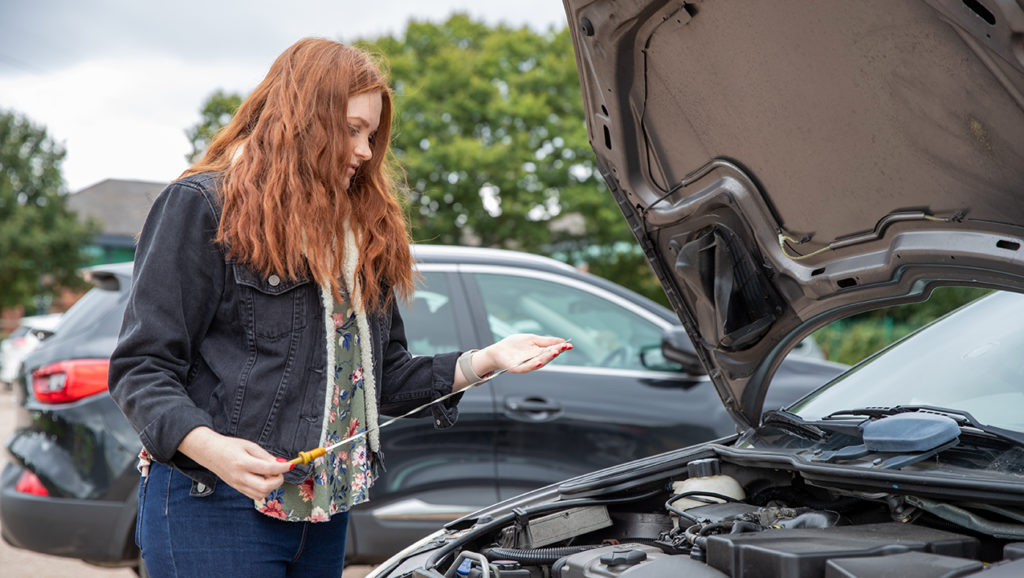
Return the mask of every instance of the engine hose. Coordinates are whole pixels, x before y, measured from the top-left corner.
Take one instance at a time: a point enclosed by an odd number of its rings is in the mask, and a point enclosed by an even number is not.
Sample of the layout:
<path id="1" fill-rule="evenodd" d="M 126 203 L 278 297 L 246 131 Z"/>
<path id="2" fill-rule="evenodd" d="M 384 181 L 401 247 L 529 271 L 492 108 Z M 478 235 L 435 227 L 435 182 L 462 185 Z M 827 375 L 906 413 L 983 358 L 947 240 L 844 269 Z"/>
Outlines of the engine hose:
<path id="1" fill-rule="evenodd" d="M 707 536 L 724 530 L 731 534 L 754 532 L 760 531 L 764 528 L 753 522 L 738 520 L 724 521 L 703 525 L 696 524 L 687 528 L 685 532 L 686 541 L 695 547 L 702 551 L 707 548 Z"/>
<path id="2" fill-rule="evenodd" d="M 785 529 L 808 528 L 825 528 L 835 526 L 839 518 L 839 514 L 834 512 L 806 512 L 787 520 L 777 520 L 771 527 Z"/>
<path id="3" fill-rule="evenodd" d="M 696 540 L 699 535 L 700 524 L 695 524 L 686 528 L 684 534 L 686 541 L 692 545 L 696 543 Z"/>
<path id="4" fill-rule="evenodd" d="M 526 565 L 549 565 L 564 557 L 581 552 L 600 547 L 600 545 L 581 545 L 574 546 L 528 549 L 498 548 L 489 548 L 482 551 L 483 555 L 489 560 L 511 560 Z"/>
<path id="5" fill-rule="evenodd" d="M 729 534 L 760 532 L 764 529 L 761 525 L 754 522 L 740 520 L 735 522 Z"/>
<path id="6" fill-rule="evenodd" d="M 711 523 L 703 526 L 699 529 L 698 534 L 701 536 L 706 536 L 712 533 L 721 533 L 720 530 L 731 531 L 735 525 L 735 521 L 730 520 L 728 521 L 723 521 Z"/>
<path id="7" fill-rule="evenodd" d="M 677 516 L 685 518 L 693 523 L 701 523 L 698 519 L 692 515 L 685 513 L 684 511 L 673 506 L 675 501 L 685 498 L 689 498 L 698 501 L 705 502 L 709 505 L 718 503 L 731 502 L 736 503 L 741 502 L 733 498 L 719 493 L 702 490 L 691 490 L 681 493 L 672 495 L 665 503 L 664 507 L 671 513 Z M 714 499 L 721 500 L 715 503 Z"/>

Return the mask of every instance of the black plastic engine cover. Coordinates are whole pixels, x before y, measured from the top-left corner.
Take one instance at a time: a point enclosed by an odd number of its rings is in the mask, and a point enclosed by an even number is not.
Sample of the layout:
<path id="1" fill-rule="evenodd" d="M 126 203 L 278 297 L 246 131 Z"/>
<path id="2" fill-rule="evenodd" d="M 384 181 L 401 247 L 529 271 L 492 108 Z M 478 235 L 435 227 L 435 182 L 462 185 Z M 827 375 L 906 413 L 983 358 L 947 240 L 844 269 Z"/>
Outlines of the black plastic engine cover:
<path id="1" fill-rule="evenodd" d="M 984 566 L 981 561 L 917 552 L 908 552 L 889 556 L 858 558 L 845 558 L 833 559 L 827 562 L 825 578 L 880 578 L 888 576 L 903 578 L 957 578 L 970 575 L 983 570 Z"/>
<path id="2" fill-rule="evenodd" d="M 734 578 L 750 578 L 823 577 L 828 559 L 882 556 L 916 551 L 970 559 L 975 559 L 978 546 L 977 540 L 971 537 L 923 527 L 894 523 L 811 529 L 768 530 L 762 532 L 708 536 L 707 545 L 707 561 L 710 566 Z"/>
<path id="3" fill-rule="evenodd" d="M 571 555 L 561 560 L 552 567 L 552 578 L 678 578 L 684 576 L 688 578 L 727 578 L 724 574 L 686 556 L 666 554 L 657 548 L 640 544 L 623 544 L 593 549 Z"/>

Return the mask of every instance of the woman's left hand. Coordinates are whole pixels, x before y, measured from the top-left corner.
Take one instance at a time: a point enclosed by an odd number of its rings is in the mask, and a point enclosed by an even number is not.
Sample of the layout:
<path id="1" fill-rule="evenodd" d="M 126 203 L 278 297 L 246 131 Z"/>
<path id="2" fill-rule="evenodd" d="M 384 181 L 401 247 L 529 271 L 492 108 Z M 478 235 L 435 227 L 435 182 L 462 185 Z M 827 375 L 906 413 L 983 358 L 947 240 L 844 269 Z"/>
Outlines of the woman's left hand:
<path id="1" fill-rule="evenodd" d="M 528 334 L 513 334 L 479 352 L 489 356 L 495 366 L 489 371 L 495 371 L 508 368 L 510 373 L 525 373 L 542 367 L 554 359 L 563 352 L 572 349 L 573 345 L 564 339 L 553 337 Z"/>
<path id="2" fill-rule="evenodd" d="M 471 361 L 474 372 L 481 376 L 485 376 L 493 372 L 506 369 L 512 373 L 525 373 L 541 368 L 562 353 L 572 349 L 572 344 L 561 338 L 528 334 L 514 334 L 472 354 Z M 455 390 L 470 386 L 468 379 L 456 370 Z"/>

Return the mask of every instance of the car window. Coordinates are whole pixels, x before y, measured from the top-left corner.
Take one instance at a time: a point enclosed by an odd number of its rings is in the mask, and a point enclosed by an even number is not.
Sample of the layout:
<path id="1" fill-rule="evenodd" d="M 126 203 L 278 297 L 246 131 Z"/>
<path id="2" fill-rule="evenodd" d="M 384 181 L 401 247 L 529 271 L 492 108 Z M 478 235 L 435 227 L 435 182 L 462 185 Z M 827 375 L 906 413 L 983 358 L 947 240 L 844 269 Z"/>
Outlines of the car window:
<path id="1" fill-rule="evenodd" d="M 642 351 L 659 348 L 662 330 L 659 325 L 617 303 L 577 287 L 553 281 L 532 277 L 486 273 L 478 273 L 473 275 L 478 284 L 487 314 L 487 320 L 494 339 L 498 340 L 510 334 L 522 332 L 556 336 L 571 339 L 574 346 L 573 353 L 556 358 L 555 364 L 625 369 L 644 369 L 640 355 Z"/>
<path id="2" fill-rule="evenodd" d="M 447 274 L 440 272 L 424 272 L 422 276 L 422 282 L 418 283 L 411 304 L 399 303 L 399 309 L 404 322 L 409 351 L 415 355 L 432 355 L 461 349 L 457 335 L 451 296 L 451 290 Z"/>
<path id="3" fill-rule="evenodd" d="M 101 328 L 100 333 L 106 334 L 117 335 L 122 321 L 124 308 L 124 301 L 119 300 L 121 293 L 116 290 L 94 287 L 78 300 L 64 315 L 59 325 L 58 330 L 62 338 L 71 336 L 87 330 L 95 330 Z"/>

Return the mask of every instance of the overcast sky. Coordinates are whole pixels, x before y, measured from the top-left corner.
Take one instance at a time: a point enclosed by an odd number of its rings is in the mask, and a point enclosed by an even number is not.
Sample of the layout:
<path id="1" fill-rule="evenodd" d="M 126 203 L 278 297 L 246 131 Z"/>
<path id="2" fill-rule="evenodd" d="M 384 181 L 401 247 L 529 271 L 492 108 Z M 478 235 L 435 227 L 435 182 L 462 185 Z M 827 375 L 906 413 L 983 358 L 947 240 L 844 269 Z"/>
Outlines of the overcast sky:
<path id="1" fill-rule="evenodd" d="M 564 26 L 566 17 L 560 0 L 179 0 L 170 3 L 145 0 L 0 0 L 0 109 L 23 113 L 68 149 L 63 170 L 68 189 L 74 192 L 108 178 L 170 181 L 187 167 L 183 156 L 191 151 L 184 130 L 198 121 L 202 101 L 217 88 L 246 94 L 259 82 L 276 56 L 294 41 L 306 36 L 320 36 L 345 41 L 401 32 L 410 19 L 441 21 L 456 10 L 494 24 L 527 25 L 538 30 Z"/>

